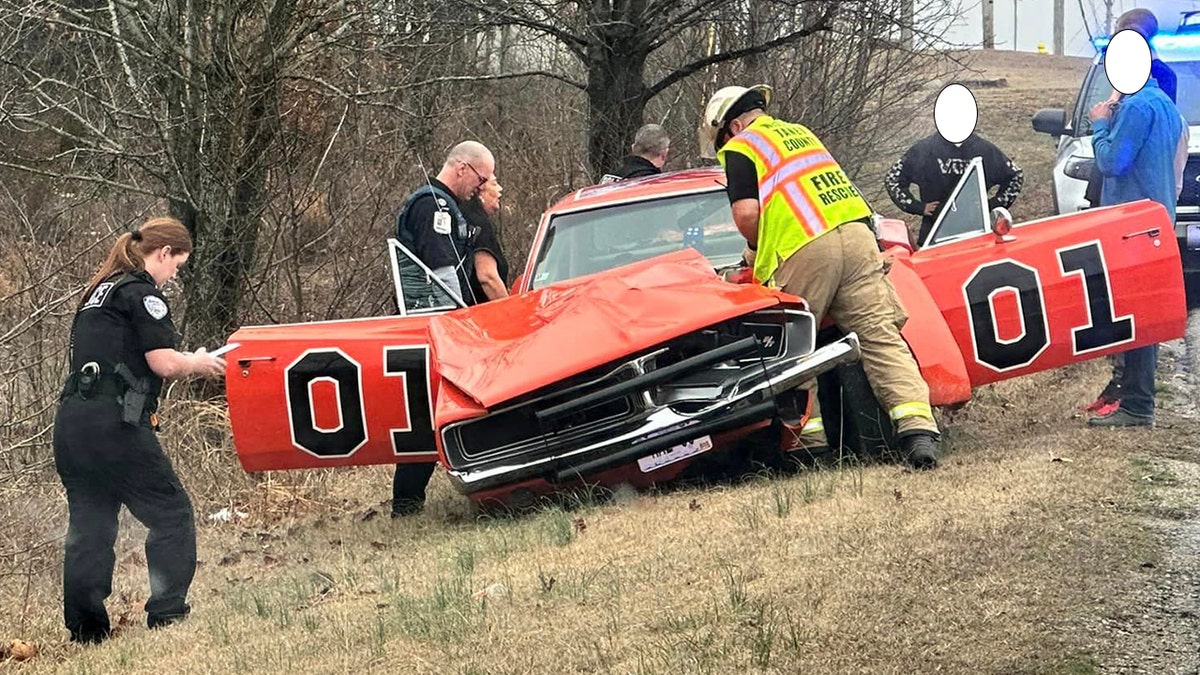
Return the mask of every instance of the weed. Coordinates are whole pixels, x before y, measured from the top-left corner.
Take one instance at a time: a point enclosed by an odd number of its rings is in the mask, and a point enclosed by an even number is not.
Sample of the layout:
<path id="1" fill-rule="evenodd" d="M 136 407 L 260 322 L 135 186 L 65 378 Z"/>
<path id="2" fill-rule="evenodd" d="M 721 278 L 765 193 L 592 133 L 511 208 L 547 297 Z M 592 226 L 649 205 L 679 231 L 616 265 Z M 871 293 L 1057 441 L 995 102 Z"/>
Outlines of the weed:
<path id="1" fill-rule="evenodd" d="M 786 518 L 791 512 L 793 497 L 793 490 L 790 485 L 781 481 L 775 481 L 772 486 L 772 492 L 774 499 L 775 513 L 778 518 Z"/>

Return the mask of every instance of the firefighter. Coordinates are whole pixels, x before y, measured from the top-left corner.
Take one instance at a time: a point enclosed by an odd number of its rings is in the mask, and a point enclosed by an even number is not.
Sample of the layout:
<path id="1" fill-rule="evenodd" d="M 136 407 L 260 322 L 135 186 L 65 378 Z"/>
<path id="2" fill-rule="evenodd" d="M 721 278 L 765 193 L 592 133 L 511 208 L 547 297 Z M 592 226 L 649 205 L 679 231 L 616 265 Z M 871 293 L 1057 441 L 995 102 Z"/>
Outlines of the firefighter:
<path id="1" fill-rule="evenodd" d="M 725 87 L 714 94 L 706 106 L 699 131 L 702 155 L 719 159 L 727 174 L 727 189 L 736 226 L 748 242 L 747 262 L 753 266 L 755 280 L 805 298 L 818 321 L 828 312 L 840 328 L 857 333 L 861 343 L 863 365 L 872 388 L 892 417 L 906 460 L 918 470 L 936 467 L 939 435 L 930 404 L 928 389 L 899 331 L 906 318 L 887 279 L 872 227 L 870 207 L 817 137 L 805 127 L 772 118 L 765 113 L 772 94 L 767 85 Z"/>
<path id="2" fill-rule="evenodd" d="M 167 625 L 188 616 L 187 593 L 196 568 L 196 536 L 191 502 L 155 435 L 157 401 L 164 379 L 190 375 L 218 378 L 224 373 L 225 362 L 202 349 L 192 353 L 176 351 L 177 336 L 166 299 L 159 290 L 188 258 L 193 244 L 185 227 L 172 218 L 155 218 L 117 240 L 104 264 L 89 282 L 71 328 L 70 369 L 54 422 L 53 441 L 55 464 L 66 491 L 69 513 L 63 574 L 64 620 L 73 642 L 99 642 L 111 634 L 104 602 L 111 591 L 119 510 L 122 504 L 149 529 L 145 547 L 151 594 L 145 605 L 151 629 Z"/>

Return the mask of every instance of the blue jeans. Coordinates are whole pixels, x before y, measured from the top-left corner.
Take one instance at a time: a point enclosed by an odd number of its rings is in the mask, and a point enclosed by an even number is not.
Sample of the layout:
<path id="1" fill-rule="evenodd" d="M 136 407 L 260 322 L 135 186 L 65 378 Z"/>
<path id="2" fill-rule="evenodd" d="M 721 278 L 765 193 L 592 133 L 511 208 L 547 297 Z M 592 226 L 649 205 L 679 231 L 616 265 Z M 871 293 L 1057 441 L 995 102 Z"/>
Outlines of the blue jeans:
<path id="1" fill-rule="evenodd" d="M 1157 362 L 1158 344 L 1148 346 L 1124 352 L 1124 370 L 1121 380 L 1121 402 L 1120 407 L 1129 413 L 1141 416 L 1150 416 L 1154 414 L 1155 402 L 1155 373 Z"/>

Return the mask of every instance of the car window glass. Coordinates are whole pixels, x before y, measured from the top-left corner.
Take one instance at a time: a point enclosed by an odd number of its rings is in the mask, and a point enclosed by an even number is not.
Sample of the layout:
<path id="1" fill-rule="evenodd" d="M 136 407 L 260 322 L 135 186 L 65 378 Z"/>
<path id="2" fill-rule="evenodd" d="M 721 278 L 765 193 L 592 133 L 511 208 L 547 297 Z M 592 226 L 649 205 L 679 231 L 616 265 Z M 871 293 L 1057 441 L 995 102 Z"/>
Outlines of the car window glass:
<path id="1" fill-rule="evenodd" d="M 716 267 L 736 263 L 746 243 L 733 223 L 732 212 L 725 191 L 710 191 L 688 195 L 620 204 L 554 216 L 548 225 L 550 229 L 538 254 L 531 287 L 536 288 L 557 282 L 604 271 L 689 247 L 697 249 Z"/>
<path id="2" fill-rule="evenodd" d="M 398 308 L 401 315 L 434 313 L 448 311 L 464 306 L 440 280 L 404 246 L 393 239 L 388 241 Z"/>
<path id="3" fill-rule="evenodd" d="M 982 163 L 977 159 L 972 162 L 957 186 L 956 191 L 941 212 L 938 219 L 930 233 L 927 246 L 942 243 L 971 235 L 983 234 L 988 231 L 989 225 L 983 182 Z"/>

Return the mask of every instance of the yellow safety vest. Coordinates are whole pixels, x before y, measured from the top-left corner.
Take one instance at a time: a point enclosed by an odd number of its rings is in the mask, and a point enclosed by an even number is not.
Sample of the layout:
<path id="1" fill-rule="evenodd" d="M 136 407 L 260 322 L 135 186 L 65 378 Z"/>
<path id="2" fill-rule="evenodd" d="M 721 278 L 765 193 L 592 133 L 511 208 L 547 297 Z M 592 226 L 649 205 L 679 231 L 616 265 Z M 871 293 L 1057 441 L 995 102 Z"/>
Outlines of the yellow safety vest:
<path id="1" fill-rule="evenodd" d="M 718 160 L 725 167 L 727 152 L 736 152 L 750 159 L 756 167 L 759 189 L 760 216 L 754 277 L 764 283 L 770 282 L 779 264 L 811 241 L 845 223 L 871 216 L 870 207 L 819 139 L 806 127 L 761 115 L 717 152 Z"/>

